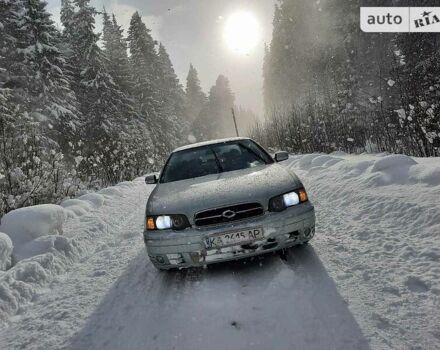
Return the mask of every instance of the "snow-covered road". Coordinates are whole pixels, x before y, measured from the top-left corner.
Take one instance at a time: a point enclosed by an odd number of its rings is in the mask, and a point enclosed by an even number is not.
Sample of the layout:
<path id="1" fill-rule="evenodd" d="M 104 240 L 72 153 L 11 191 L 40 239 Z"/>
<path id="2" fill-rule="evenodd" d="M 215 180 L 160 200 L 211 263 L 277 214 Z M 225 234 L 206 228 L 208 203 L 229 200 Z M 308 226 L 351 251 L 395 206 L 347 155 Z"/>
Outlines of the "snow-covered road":
<path id="1" fill-rule="evenodd" d="M 286 165 L 294 168 L 303 179 L 316 206 L 318 227 L 317 234 L 311 245 L 292 249 L 287 256 L 269 255 L 258 259 L 211 266 L 206 269 L 185 270 L 166 273 L 155 270 L 146 257 L 141 236 L 145 203 L 151 188 L 138 181 L 124 188 L 121 196 L 108 197 L 106 204 L 90 213 L 70 220 L 63 229 L 66 236 L 83 236 L 81 255 L 47 284 L 38 288 L 29 303 L 24 304 L 0 331 L 0 349 L 271 349 L 391 349 L 437 349 L 440 345 L 439 313 L 440 277 L 439 257 L 440 199 L 440 164 L 426 165 L 428 169 L 408 168 L 397 161 L 398 172 L 388 173 L 382 166 L 380 174 L 375 174 L 374 168 L 380 157 L 360 158 L 315 155 L 292 158 Z"/>

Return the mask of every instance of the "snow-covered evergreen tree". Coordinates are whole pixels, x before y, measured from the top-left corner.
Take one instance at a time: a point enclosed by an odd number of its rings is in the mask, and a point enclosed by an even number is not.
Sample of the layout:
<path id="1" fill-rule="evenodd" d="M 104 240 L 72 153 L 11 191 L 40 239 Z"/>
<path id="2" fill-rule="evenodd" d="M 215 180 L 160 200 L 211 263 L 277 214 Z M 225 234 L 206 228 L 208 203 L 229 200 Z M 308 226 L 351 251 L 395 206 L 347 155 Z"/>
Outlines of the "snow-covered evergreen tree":
<path id="1" fill-rule="evenodd" d="M 187 77 L 185 93 L 186 98 L 185 101 L 185 113 L 188 121 L 192 121 L 196 120 L 207 102 L 207 98 L 201 87 L 200 82 L 197 71 L 191 63 Z"/>
<path id="2" fill-rule="evenodd" d="M 143 22 L 138 12 L 135 12 L 132 16 L 129 29 L 128 40 L 130 53 L 131 79 L 133 85 L 131 90 L 135 103 L 136 108 L 148 129 L 151 131 L 151 135 L 155 151 L 154 160 L 162 160 L 176 144 L 179 138 L 179 125 L 176 125 L 176 116 L 173 114 L 170 115 L 163 100 L 161 100 L 161 87 L 162 71 L 159 62 L 159 58 L 155 48 L 156 43 L 151 36 L 150 31 Z"/>
<path id="3" fill-rule="evenodd" d="M 83 129 L 86 143 L 83 156 L 83 171 L 92 176 L 101 176 L 108 182 L 118 181 L 121 175 L 121 168 L 113 163 L 114 159 L 121 156 L 122 152 L 121 147 L 122 141 L 126 136 L 126 126 L 130 124 L 133 117 L 134 112 L 129 100 L 119 88 L 107 70 L 108 60 L 98 45 L 99 35 L 94 33 L 96 10 L 89 5 L 89 0 L 76 0 L 75 3 L 78 9 L 73 16 L 72 24 L 75 30 L 71 43 L 74 54 L 73 60 L 76 68 L 75 76 L 77 89 L 76 95 L 80 103 L 80 108 L 84 118 Z"/>
<path id="4" fill-rule="evenodd" d="M 131 71 L 133 84 L 132 93 L 139 109 L 143 113 L 147 112 L 147 116 L 152 118 L 157 114 L 160 109 L 160 103 L 158 100 L 156 85 L 158 79 L 157 72 L 157 54 L 155 50 L 155 42 L 151 36 L 150 31 L 143 22 L 138 12 L 135 12 L 131 19 L 128 35 L 128 39 L 130 54 Z"/>
<path id="5" fill-rule="evenodd" d="M 159 43 L 158 54 L 158 63 L 161 74 L 161 79 L 159 80 L 160 86 L 160 100 L 163 106 L 162 110 L 165 112 L 175 116 L 178 118 L 176 122 L 180 123 L 181 125 L 185 124 L 184 115 L 184 92 L 182 87 L 174 70 L 172 63 L 164 45 Z"/>
<path id="6" fill-rule="evenodd" d="M 69 168 L 64 162 L 60 146 L 67 151 L 78 126 L 78 122 L 75 97 L 70 89 L 69 81 L 64 72 L 64 59 L 57 46 L 59 35 L 45 8 L 47 4 L 38 0 L 27 0 L 2 3 L 1 46 L 0 70 L 2 75 L 0 81 L 0 175 L 1 209 L 6 211 L 23 206 L 43 202 L 52 202 L 66 195 L 64 181 L 69 175 Z"/>
<path id="7" fill-rule="evenodd" d="M 61 0 L 60 20 L 63 26 L 63 38 L 64 40 L 68 40 L 73 37 L 75 30 L 73 26 L 73 20 L 75 12 L 75 9 L 72 0 Z"/>
<path id="8" fill-rule="evenodd" d="M 229 80 L 223 75 L 219 75 L 214 86 L 210 90 L 208 101 L 207 103 L 194 123 L 195 128 L 198 132 L 199 139 L 207 139 L 231 137 L 236 135 L 232 115 L 232 109 L 234 106 L 234 101 L 235 99 L 229 84 Z"/>
<path id="9" fill-rule="evenodd" d="M 77 102 L 74 94 L 70 87 L 69 77 L 65 75 L 65 60 L 57 46 L 59 35 L 49 14 L 45 9 L 46 3 L 40 0 L 26 0 L 26 12 L 22 26 L 22 30 L 28 33 L 27 44 L 23 51 L 25 56 L 24 58 L 30 71 L 27 77 L 28 81 L 27 88 L 30 99 L 29 112 L 36 120 L 42 121 L 47 128 L 52 131 L 56 140 L 64 150 L 73 139 L 79 126 L 79 118 L 77 108 Z"/>
<path id="10" fill-rule="evenodd" d="M 132 86 L 131 79 L 129 61 L 127 53 L 127 45 L 126 40 L 123 36 L 123 30 L 118 24 L 116 18 L 113 13 L 112 18 L 107 13 L 104 9 L 103 14 L 103 42 L 104 52 L 107 58 L 107 68 L 117 85 L 125 94 L 129 95 Z"/>

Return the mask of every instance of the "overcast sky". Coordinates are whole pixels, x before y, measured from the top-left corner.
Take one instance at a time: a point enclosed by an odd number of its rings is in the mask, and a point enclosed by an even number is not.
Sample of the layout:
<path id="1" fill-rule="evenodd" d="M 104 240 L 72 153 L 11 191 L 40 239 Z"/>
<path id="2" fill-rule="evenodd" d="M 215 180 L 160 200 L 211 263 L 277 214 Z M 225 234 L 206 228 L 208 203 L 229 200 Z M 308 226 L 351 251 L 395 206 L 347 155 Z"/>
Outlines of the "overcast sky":
<path id="1" fill-rule="evenodd" d="M 177 73 L 183 85 L 191 62 L 198 71 L 202 86 L 207 93 L 219 74 L 225 74 L 230 80 L 231 86 L 236 96 L 236 104 L 251 108 L 256 112 L 261 112 L 263 106 L 262 99 L 262 64 L 264 48 L 264 42 L 270 42 L 272 30 L 272 21 L 274 4 L 276 0 L 126 0 L 122 1 L 102 0 L 92 0 L 92 5 L 99 9 L 105 6 L 108 12 L 114 12 L 122 26 L 127 29 L 132 13 L 137 10 L 141 13 L 147 26 L 151 29 L 155 39 L 164 43 L 170 55 Z M 260 27 L 261 37 L 257 47 L 248 55 L 239 55 L 228 48 L 223 37 L 225 22 L 228 16 L 239 11 L 245 11 L 253 13 L 257 19 Z M 54 20 L 59 22 L 60 0 L 48 0 L 48 9 L 54 16 Z M 97 20 L 97 30 L 101 28 L 101 19 Z"/>

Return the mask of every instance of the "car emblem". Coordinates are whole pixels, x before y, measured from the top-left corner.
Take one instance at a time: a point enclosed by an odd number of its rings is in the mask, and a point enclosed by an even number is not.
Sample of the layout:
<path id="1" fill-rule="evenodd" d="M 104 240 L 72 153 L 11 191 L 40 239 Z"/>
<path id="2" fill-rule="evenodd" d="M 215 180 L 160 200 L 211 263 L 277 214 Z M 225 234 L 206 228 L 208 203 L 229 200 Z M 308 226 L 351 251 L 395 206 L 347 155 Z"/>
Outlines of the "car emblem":
<path id="1" fill-rule="evenodd" d="M 231 219 L 235 217 L 236 215 L 237 214 L 233 211 L 231 210 L 227 210 L 222 213 L 222 216 L 227 219 Z"/>

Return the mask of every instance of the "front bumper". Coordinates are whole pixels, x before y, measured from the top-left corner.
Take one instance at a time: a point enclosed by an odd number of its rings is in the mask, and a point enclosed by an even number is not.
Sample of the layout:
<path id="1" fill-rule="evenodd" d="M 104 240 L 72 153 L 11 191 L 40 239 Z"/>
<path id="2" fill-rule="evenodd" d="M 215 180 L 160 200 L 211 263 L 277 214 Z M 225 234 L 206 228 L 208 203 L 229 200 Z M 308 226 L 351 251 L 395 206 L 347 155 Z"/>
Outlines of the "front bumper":
<path id="1" fill-rule="evenodd" d="M 180 231 L 165 230 L 161 231 L 144 231 L 144 240 L 148 254 L 152 262 L 160 269 L 195 267 L 213 263 L 240 259 L 286 248 L 309 241 L 315 234 L 315 218 L 314 207 L 309 201 L 300 205 L 288 208 L 280 213 L 268 212 L 261 216 L 245 220 L 215 226 L 201 227 L 193 227 Z M 250 229 L 262 226 L 264 233 L 264 239 L 256 242 L 251 248 L 247 245 L 239 245 L 221 248 L 207 249 L 205 245 L 205 237 L 222 233 Z"/>

